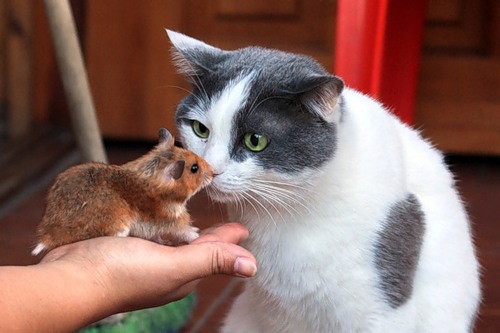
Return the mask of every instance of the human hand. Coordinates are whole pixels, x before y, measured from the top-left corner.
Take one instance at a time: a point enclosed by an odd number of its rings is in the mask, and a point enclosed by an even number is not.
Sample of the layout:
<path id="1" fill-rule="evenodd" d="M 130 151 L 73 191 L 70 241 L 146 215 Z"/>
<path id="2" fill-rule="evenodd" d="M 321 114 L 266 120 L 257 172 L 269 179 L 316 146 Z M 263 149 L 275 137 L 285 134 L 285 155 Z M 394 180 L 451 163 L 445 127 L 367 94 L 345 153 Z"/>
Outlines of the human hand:
<path id="1" fill-rule="evenodd" d="M 181 298 L 191 292 L 199 279 L 217 274 L 225 274 L 243 277 L 253 276 L 256 272 L 256 260 L 252 254 L 236 244 L 248 237 L 247 228 L 235 223 L 228 223 L 221 226 L 207 230 L 197 239 L 187 246 L 171 247 L 132 237 L 100 237 L 67 245 L 54 249 L 45 256 L 40 264 L 47 264 L 63 261 L 70 265 L 74 265 L 87 274 L 89 279 L 99 286 L 105 298 L 115 304 L 111 312 L 121 312 L 162 305 Z"/>

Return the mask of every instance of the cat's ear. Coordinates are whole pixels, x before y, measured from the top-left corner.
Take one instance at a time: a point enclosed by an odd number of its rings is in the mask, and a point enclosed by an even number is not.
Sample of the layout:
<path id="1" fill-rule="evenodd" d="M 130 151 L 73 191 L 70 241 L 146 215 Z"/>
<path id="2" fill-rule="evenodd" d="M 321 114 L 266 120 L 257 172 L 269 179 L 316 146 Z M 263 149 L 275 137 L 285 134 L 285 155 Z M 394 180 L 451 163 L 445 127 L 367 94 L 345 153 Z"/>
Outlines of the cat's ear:
<path id="1" fill-rule="evenodd" d="M 170 149 L 174 146 L 175 142 L 175 140 L 173 136 L 167 129 L 163 128 L 161 128 L 158 133 L 159 143 L 163 148 Z"/>
<path id="2" fill-rule="evenodd" d="M 175 180 L 179 179 L 182 175 L 184 170 L 185 165 L 185 161 L 183 160 L 178 160 L 167 166 L 164 170 L 164 174 L 167 181 L 171 180 Z"/>
<path id="3" fill-rule="evenodd" d="M 343 80 L 336 76 L 328 75 L 311 74 L 302 79 L 295 82 L 293 87 L 290 88 L 290 92 L 298 97 L 302 105 L 309 111 L 319 116 L 329 122 L 332 122 L 338 119 L 339 115 L 338 99 L 344 88 L 344 84 Z"/>
<path id="4" fill-rule="evenodd" d="M 225 58 L 227 52 L 185 35 L 171 30 L 165 29 L 173 46 L 172 51 L 172 57 L 179 73 L 190 77 L 204 74 L 202 73 L 212 71 L 212 67 Z"/>

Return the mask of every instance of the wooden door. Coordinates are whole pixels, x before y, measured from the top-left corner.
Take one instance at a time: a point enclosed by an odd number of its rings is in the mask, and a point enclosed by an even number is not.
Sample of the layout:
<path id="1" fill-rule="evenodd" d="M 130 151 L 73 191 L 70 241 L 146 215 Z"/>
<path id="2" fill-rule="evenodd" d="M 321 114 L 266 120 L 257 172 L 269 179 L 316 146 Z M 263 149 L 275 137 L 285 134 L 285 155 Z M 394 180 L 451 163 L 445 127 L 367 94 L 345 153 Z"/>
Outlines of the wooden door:
<path id="1" fill-rule="evenodd" d="M 417 124 L 430 139 L 443 151 L 454 153 L 491 154 L 500 155 L 500 2 L 484 0 L 429 0 L 420 79 L 416 114 Z"/>
<path id="2" fill-rule="evenodd" d="M 34 35 L 33 18 L 34 4 L 30 1 L 8 1 L 2 0 L 0 4 L 0 139 L 2 143 L 8 139 L 15 139 L 25 135 L 29 132 L 32 122 L 33 66 L 33 47 L 32 42 Z"/>
<path id="3" fill-rule="evenodd" d="M 108 0 L 104 1 L 88 1 L 87 6 L 85 49 L 90 81 L 102 132 L 106 137 L 138 139 L 154 139 L 159 127 L 163 126 L 173 130 L 175 126 L 173 119 L 176 106 L 189 87 L 180 76 L 176 74 L 170 60 L 170 43 L 163 28 L 167 28 L 187 34 L 222 48 L 232 49 L 253 44 L 309 54 L 317 59 L 331 71 L 333 66 L 334 25 L 336 1 L 332 0 L 188 0 L 176 1 L 154 0 L 143 1 L 125 0 Z"/>

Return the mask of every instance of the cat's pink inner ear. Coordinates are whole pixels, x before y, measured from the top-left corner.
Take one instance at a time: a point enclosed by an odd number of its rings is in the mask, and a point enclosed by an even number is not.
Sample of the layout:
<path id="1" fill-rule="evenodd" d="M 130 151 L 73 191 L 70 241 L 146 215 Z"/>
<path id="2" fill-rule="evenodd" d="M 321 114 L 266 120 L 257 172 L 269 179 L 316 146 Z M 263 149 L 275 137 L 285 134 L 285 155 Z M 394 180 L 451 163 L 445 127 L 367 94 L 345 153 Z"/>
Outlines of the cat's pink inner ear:
<path id="1" fill-rule="evenodd" d="M 175 180 L 179 179 L 182 175 L 184 170 L 185 165 L 185 161 L 184 160 L 180 160 L 174 162 L 166 167 L 164 170 L 166 180 Z"/>
<path id="2" fill-rule="evenodd" d="M 316 77 L 311 77 L 311 88 L 302 93 L 301 98 L 302 103 L 306 106 L 306 108 L 328 121 L 332 121 L 337 118 L 336 115 L 336 106 L 340 95 L 344 87 L 344 83 L 340 78 L 333 76 L 320 76 Z"/>
<path id="3" fill-rule="evenodd" d="M 172 54 L 172 58 L 178 72 L 183 75 L 192 76 L 197 75 L 199 69 L 194 60 L 189 55 L 194 52 L 211 52 L 217 49 L 201 41 L 174 31 L 166 29 L 166 31 L 173 45 Z"/>

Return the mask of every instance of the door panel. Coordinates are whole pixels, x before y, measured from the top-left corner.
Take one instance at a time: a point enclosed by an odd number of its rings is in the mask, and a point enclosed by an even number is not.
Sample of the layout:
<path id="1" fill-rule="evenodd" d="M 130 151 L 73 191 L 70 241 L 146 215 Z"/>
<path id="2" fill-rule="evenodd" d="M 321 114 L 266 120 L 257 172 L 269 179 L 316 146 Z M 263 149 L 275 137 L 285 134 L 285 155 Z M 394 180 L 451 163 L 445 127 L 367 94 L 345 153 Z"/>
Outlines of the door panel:
<path id="1" fill-rule="evenodd" d="M 163 28 L 169 28 L 198 38 L 222 48 L 232 49 L 253 44 L 309 54 L 317 59 L 331 71 L 333 66 L 334 24 L 336 2 L 332 0 L 284 0 L 272 1 L 216 0 L 152 1 L 109 0 L 105 1 L 88 1 L 87 8 L 85 48 L 90 81 L 102 132 L 107 137 L 137 139 L 155 139 L 159 127 L 164 126 L 174 131 L 174 114 L 176 106 L 189 87 L 180 76 L 176 74 L 169 55 L 170 44 Z"/>
<path id="2" fill-rule="evenodd" d="M 499 36 L 500 3 L 483 0 L 472 1 L 462 0 L 429 0 L 422 65 L 419 85 L 416 117 L 418 126 L 422 128 L 424 134 L 441 149 L 447 152 L 495 155 L 500 154 L 500 57 Z"/>

